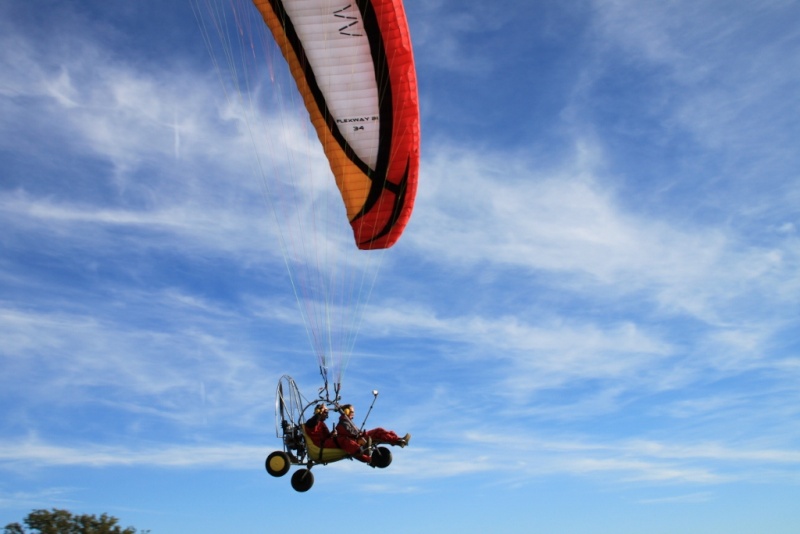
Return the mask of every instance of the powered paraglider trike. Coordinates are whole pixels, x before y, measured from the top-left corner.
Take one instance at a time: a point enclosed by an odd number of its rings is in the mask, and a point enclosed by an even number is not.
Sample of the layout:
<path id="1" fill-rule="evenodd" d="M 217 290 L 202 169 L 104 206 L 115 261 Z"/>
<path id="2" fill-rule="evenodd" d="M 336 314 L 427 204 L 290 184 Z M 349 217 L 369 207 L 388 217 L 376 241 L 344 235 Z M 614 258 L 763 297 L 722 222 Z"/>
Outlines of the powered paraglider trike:
<path id="1" fill-rule="evenodd" d="M 322 448 L 313 443 L 305 431 L 305 413 L 314 406 L 323 402 L 337 412 L 339 408 L 338 398 L 331 400 L 320 394 L 320 398 L 310 402 L 304 398 L 294 380 L 285 374 L 279 381 L 276 393 L 275 410 L 276 436 L 282 439 L 283 450 L 270 453 L 265 462 L 266 471 L 272 476 L 281 477 L 287 474 L 293 466 L 303 466 L 291 476 L 291 485 L 298 492 L 308 491 L 314 483 L 314 477 L 310 470 L 316 465 L 323 465 L 345 459 L 352 459 L 351 455 L 339 448 Z M 392 452 L 386 447 L 369 443 L 365 453 L 371 456 L 370 467 L 385 468 L 392 463 Z M 378 392 L 373 389 L 373 405 Z"/>

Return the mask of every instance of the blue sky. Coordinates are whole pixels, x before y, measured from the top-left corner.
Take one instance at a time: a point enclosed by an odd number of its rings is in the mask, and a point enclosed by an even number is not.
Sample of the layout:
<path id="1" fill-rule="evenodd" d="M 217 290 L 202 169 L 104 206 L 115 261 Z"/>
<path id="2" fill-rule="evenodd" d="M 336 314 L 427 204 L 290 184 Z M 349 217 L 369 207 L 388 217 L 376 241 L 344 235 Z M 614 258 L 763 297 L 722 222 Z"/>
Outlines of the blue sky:
<path id="1" fill-rule="evenodd" d="M 345 377 L 344 395 L 365 413 L 373 387 L 382 391 L 370 422 L 415 436 L 386 471 L 344 462 L 316 469 L 316 485 L 302 496 L 263 470 L 263 459 L 280 445 L 273 431 L 274 389 L 281 374 L 292 374 L 307 397 L 313 397 L 320 379 L 285 267 L 274 217 L 264 199 L 242 110 L 226 98 L 189 2 L 36 1 L 0 3 L 0 409 L 0 525 L 20 520 L 33 508 L 59 507 L 82 513 L 110 513 L 126 524 L 154 532 L 266 532 L 290 528 L 309 515 L 323 522 L 350 513 L 359 525 L 391 532 L 480 532 L 639 533 L 790 533 L 800 529 L 800 239 L 800 153 L 800 28 L 800 4 L 792 1 L 537 1 L 407 0 L 406 7 L 417 61 L 422 119 L 422 165 L 415 213 L 401 241 L 384 255 Z M 274 169 L 284 170 L 283 155 L 324 176 L 327 164 L 305 130 L 303 113 L 274 99 L 292 87 L 264 84 L 253 87 L 265 134 L 285 143 L 265 153 Z M 283 126 L 273 127 L 273 110 L 287 111 Z"/>

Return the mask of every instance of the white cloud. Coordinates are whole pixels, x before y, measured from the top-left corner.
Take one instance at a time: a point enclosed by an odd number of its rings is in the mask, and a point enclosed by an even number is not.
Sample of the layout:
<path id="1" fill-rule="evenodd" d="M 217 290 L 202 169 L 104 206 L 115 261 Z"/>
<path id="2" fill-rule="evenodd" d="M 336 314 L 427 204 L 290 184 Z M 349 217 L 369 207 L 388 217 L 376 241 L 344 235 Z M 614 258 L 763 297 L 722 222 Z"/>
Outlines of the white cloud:
<path id="1" fill-rule="evenodd" d="M 491 472 L 506 478 L 563 475 L 590 477 L 600 475 L 617 483 L 677 483 L 706 485 L 723 483 L 734 478 L 762 482 L 763 469 L 773 465 L 798 465 L 800 458 L 795 451 L 747 448 L 731 449 L 717 443 L 686 445 L 647 441 L 593 443 L 571 436 L 562 441 L 542 439 L 522 431 L 513 434 L 493 435 L 479 432 L 479 428 L 475 432 L 438 439 L 438 445 L 448 452 L 422 446 L 394 450 L 395 462 L 381 475 L 400 480 L 403 487 L 421 480 L 462 476 Z M 251 469 L 262 462 L 266 454 L 264 447 L 237 443 L 161 444 L 141 447 L 107 446 L 94 444 L 52 445 L 34 436 L 24 440 L 0 442 L 0 462 L 5 470 L 21 465 L 38 469 L 48 467 L 86 467 L 99 468 L 115 466 L 186 468 L 221 467 L 232 469 Z M 363 465 L 344 461 L 324 468 L 335 477 L 357 475 Z"/>
<path id="2" fill-rule="evenodd" d="M 134 417 L 147 413 L 149 418 L 202 428 L 206 421 L 247 428 L 267 411 L 263 390 L 272 388 L 278 358 L 263 358 L 247 338 L 247 328 L 235 325 L 242 318 L 218 307 L 196 310 L 196 303 L 187 304 L 176 295 L 152 293 L 123 299 L 118 294 L 110 305 L 97 304 L 95 311 L 39 313 L 6 308 L 0 310 L 2 337 L 8 341 L 0 355 L 9 371 L 2 382 L 7 394 L 22 394 L 27 400 L 8 410 L 9 420 L 40 406 L 49 406 L 50 413 L 64 413 L 93 406 L 116 410 Z M 242 341 L 227 339 L 231 333 L 244 331 Z M 143 327 L 142 322 L 160 322 L 159 329 Z"/>
<path id="3" fill-rule="evenodd" d="M 744 2 L 632 2 L 625 0 L 598 0 L 595 23 L 598 51 L 603 59 L 634 63 L 644 69 L 660 69 L 663 93 L 650 111 L 656 113 L 663 125 L 687 133 L 695 143 L 708 152 L 698 157 L 721 153 L 727 161 L 721 170 L 724 176 L 714 178 L 751 191 L 745 200 L 750 207 L 774 210 L 776 198 L 764 201 L 758 189 L 738 180 L 757 181 L 760 186 L 786 187 L 787 180 L 796 199 L 798 187 L 796 173 L 791 172 L 797 165 L 797 156 L 786 149 L 799 132 L 792 113 L 787 113 L 786 103 L 797 90 L 798 55 L 787 51 L 796 48 L 796 31 L 789 21 L 797 14 L 796 6 L 792 2 L 776 1 L 755 4 Z M 764 28 L 771 28 L 771 37 L 762 41 Z M 723 194 L 726 203 L 737 198 Z"/>
<path id="4" fill-rule="evenodd" d="M 35 438 L 31 438 L 24 441 L 0 443 L 0 464 L 7 468 L 13 468 L 21 463 L 30 468 L 38 468 L 58 466 L 107 467 L 113 466 L 188 467 L 224 467 L 238 469 L 252 469 L 256 458 L 263 456 L 263 446 L 237 445 L 230 443 L 187 446 L 174 445 L 170 446 L 144 447 L 135 450 L 119 446 L 100 446 L 96 445 L 76 446 L 52 445 Z"/>
<path id="5" fill-rule="evenodd" d="M 54 488 L 48 488 L 35 491 L 0 491 L 0 509 L 5 508 L 11 509 L 18 508 L 27 508 L 40 509 L 50 506 L 68 506 L 74 504 L 74 500 L 70 499 L 69 495 L 74 489 L 67 487 L 58 487 Z"/>
<path id="6" fill-rule="evenodd" d="M 747 310 L 731 308 L 731 304 L 756 294 L 779 302 L 797 286 L 797 254 L 792 242 L 777 243 L 774 247 L 751 246 L 728 228 L 649 217 L 628 210 L 615 197 L 594 157 L 587 160 L 579 155 L 573 168 L 535 171 L 535 161 L 510 160 L 508 155 L 456 151 L 441 147 L 432 163 L 426 165 L 424 176 L 437 177 L 421 187 L 422 195 L 413 233 L 408 237 L 433 261 L 451 262 L 474 269 L 484 264 L 502 268 L 522 267 L 532 274 L 549 273 L 556 277 L 549 280 L 567 289 L 624 295 L 642 294 L 667 313 L 689 315 L 715 325 L 734 320 Z"/>

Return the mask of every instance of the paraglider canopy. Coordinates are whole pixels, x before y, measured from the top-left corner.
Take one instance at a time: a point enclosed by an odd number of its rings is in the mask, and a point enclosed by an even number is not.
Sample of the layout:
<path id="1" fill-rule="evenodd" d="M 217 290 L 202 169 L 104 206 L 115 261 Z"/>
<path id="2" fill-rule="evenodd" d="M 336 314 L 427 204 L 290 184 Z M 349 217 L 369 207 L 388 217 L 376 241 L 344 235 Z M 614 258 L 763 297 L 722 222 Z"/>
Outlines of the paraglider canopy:
<path id="1" fill-rule="evenodd" d="M 420 139 L 417 89 L 411 44 L 402 4 L 399 0 L 358 0 L 345 4 L 328 0 L 254 0 L 288 63 L 329 162 L 342 196 L 357 246 L 363 250 L 391 247 L 401 235 L 411 214 L 417 185 Z"/>

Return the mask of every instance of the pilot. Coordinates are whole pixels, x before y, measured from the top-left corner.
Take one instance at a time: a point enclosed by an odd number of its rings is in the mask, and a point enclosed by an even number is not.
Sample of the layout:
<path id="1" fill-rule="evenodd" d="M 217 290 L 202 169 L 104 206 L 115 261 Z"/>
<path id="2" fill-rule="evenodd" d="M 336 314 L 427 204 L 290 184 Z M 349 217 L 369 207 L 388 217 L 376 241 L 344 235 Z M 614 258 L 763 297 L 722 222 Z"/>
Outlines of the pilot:
<path id="1" fill-rule="evenodd" d="M 305 424 L 305 430 L 307 435 L 316 446 L 322 448 L 336 447 L 331 438 L 332 434 L 325 422 L 329 415 L 327 406 L 323 403 L 319 403 L 314 410 L 314 414 Z"/>

